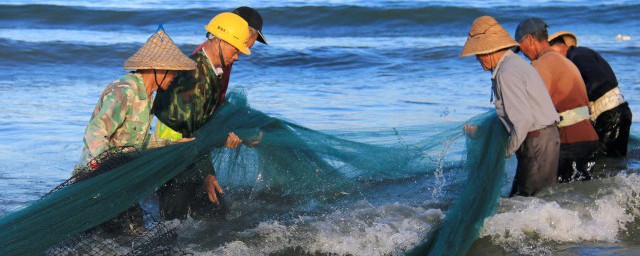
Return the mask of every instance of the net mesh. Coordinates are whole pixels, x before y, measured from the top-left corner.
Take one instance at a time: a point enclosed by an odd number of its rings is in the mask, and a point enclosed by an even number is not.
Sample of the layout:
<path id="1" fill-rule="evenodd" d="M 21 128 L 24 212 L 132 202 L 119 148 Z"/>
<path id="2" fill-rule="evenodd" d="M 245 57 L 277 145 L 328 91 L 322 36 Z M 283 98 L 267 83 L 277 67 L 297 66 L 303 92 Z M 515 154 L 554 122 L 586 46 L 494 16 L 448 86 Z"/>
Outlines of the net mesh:
<path id="1" fill-rule="evenodd" d="M 414 143 L 407 143 L 400 137 L 387 134 L 368 133 L 357 137 L 368 143 L 342 139 L 349 134 L 333 135 L 312 130 L 294 123 L 271 117 L 250 107 L 243 91 L 234 91 L 227 96 L 228 100 L 219 108 L 211 120 L 194 134 L 197 140 L 139 152 L 121 150 L 100 161 L 99 167 L 85 177 L 75 177 L 53 190 L 41 199 L 0 219 L 0 255 L 63 254 L 130 255 L 185 254 L 175 242 L 175 231 L 157 219 L 157 215 L 140 206 L 145 224 L 142 231 L 116 236 L 104 231 L 104 224 L 137 206 L 164 184 L 178 176 L 195 174 L 196 170 L 192 166 L 204 157 L 211 157 L 219 179 L 227 186 L 247 191 L 246 197 L 253 198 L 266 194 L 283 199 L 288 207 L 293 208 L 311 201 L 326 202 L 338 201 L 346 195 L 364 191 L 380 181 L 404 179 L 424 175 L 432 175 L 441 182 L 459 182 L 463 189 L 439 204 L 447 210 L 446 217 L 437 230 L 428 233 L 422 242 L 409 254 L 462 255 L 475 239 L 484 217 L 491 213 L 495 207 L 501 186 L 507 136 L 494 114 L 488 112 L 467 122 L 480 128 L 474 137 L 465 139 L 461 125 L 432 126 L 433 130 L 421 140 Z M 234 132 L 245 139 L 262 137 L 257 147 L 227 151 L 223 147 L 229 132 Z M 466 173 L 466 179 L 444 181 L 443 173 L 456 168 L 457 161 L 445 160 L 453 158 L 463 159 L 460 166 Z M 466 141 L 467 147 L 461 151 L 450 150 L 452 144 Z"/>
<path id="2" fill-rule="evenodd" d="M 169 227 L 156 215 L 141 208 L 139 204 L 135 205 L 123 212 L 115 218 L 63 241 L 56 245 L 51 247 L 44 251 L 44 255 L 117 255 L 190 255 L 172 242 L 178 237 L 175 228 Z M 134 147 L 119 147 L 109 149 L 91 161 L 89 165 L 75 172 L 73 176 L 53 189 L 42 198 L 44 198 L 73 184 L 100 175 L 117 168 L 140 156 L 140 152 Z"/>

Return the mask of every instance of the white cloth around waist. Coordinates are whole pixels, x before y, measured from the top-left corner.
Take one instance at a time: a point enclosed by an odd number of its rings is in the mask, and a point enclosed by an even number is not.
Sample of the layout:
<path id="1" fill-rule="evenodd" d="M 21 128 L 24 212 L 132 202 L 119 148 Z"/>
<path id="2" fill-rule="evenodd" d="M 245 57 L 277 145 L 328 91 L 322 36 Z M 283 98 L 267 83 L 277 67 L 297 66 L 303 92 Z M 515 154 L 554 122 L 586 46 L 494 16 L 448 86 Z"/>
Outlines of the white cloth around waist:
<path id="1" fill-rule="evenodd" d="M 564 127 L 569 126 L 590 118 L 589 107 L 587 106 L 584 106 L 569 110 L 559 113 L 560 117 L 560 122 L 556 125 L 559 127 Z"/>
<path id="2" fill-rule="evenodd" d="M 618 87 L 616 87 L 609 91 L 595 101 L 589 102 L 589 106 L 591 113 L 590 117 L 591 121 L 595 121 L 599 115 L 620 105 L 626 102 Z"/>

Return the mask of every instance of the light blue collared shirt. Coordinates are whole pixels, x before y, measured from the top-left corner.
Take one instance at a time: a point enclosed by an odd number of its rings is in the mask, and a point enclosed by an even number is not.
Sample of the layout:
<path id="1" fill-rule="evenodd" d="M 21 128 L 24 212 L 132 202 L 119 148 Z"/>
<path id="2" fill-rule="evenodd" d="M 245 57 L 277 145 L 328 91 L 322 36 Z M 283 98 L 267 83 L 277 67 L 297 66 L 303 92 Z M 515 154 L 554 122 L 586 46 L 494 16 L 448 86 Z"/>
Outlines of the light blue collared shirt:
<path id="1" fill-rule="evenodd" d="M 537 71 L 527 62 L 523 58 L 509 50 L 507 50 L 498 63 L 492 74 L 493 91 L 495 95 L 493 102 L 496 108 L 497 115 L 509 133 L 510 137 L 506 155 L 511 156 L 520 146 L 526 138 L 528 132 L 540 129 L 559 121 L 559 117 L 556 111 L 548 91 L 543 81 Z"/>

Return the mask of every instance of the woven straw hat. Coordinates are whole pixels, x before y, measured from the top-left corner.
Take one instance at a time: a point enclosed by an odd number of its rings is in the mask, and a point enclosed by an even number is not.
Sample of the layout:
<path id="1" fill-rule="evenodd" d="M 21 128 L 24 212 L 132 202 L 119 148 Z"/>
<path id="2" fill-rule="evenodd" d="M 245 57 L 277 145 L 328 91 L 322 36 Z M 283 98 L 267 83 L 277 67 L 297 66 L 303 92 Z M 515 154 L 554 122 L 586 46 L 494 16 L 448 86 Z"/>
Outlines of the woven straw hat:
<path id="1" fill-rule="evenodd" d="M 474 21 L 469 32 L 468 37 L 462 51 L 460 57 L 464 57 L 472 55 L 486 54 L 495 52 L 499 50 L 519 45 L 503 27 L 491 16 L 481 16 Z"/>
<path id="2" fill-rule="evenodd" d="M 577 46 L 577 36 L 574 34 L 568 31 L 559 31 L 553 34 L 554 35 L 549 36 L 548 41 L 550 42 L 558 37 L 562 37 L 563 40 L 567 46 Z"/>
<path id="3" fill-rule="evenodd" d="M 195 62 L 186 56 L 170 38 L 160 25 L 157 32 L 152 35 L 147 41 L 135 54 L 125 61 L 124 68 L 132 70 L 143 69 L 176 70 L 194 70 L 196 66 Z"/>

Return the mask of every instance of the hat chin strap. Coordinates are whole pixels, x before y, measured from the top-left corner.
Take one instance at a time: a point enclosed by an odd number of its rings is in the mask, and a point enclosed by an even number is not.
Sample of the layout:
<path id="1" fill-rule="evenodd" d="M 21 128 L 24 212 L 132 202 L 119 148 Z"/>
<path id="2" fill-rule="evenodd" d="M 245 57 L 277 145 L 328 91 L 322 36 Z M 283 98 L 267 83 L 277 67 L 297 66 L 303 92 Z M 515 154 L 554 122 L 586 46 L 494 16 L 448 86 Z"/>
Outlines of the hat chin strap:
<path id="1" fill-rule="evenodd" d="M 157 75 L 156 71 L 158 70 L 154 69 L 154 79 L 156 84 L 158 88 L 158 89 L 162 89 L 161 86 L 161 84 L 163 84 L 169 71 L 170 70 L 166 70 L 162 79 L 160 83 L 158 83 L 157 79 Z"/>
<path id="2" fill-rule="evenodd" d="M 218 45 L 219 51 L 219 56 L 222 68 L 226 68 L 226 66 L 223 55 L 221 48 L 222 41 L 219 37 L 218 39 L 219 43 Z"/>

